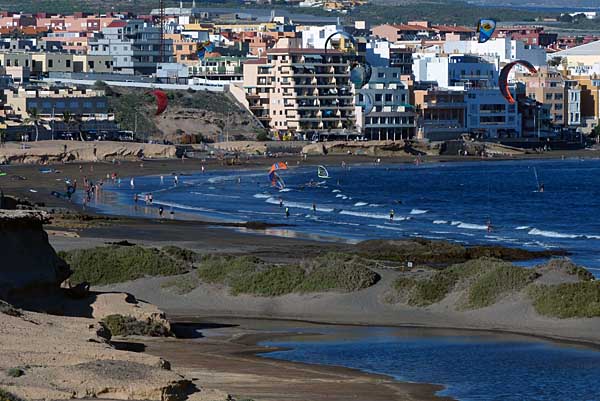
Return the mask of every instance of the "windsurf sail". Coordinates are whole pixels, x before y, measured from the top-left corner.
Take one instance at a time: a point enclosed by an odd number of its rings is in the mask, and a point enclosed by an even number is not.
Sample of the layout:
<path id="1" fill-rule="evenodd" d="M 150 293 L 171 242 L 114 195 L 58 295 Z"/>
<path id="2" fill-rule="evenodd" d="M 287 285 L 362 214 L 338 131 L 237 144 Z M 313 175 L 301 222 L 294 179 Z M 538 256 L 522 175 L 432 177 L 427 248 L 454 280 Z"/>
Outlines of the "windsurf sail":
<path id="1" fill-rule="evenodd" d="M 287 170 L 288 168 L 286 163 L 284 162 L 277 162 L 272 165 L 269 171 L 269 175 L 270 174 L 278 170 Z"/>
<path id="2" fill-rule="evenodd" d="M 536 182 L 536 186 L 539 191 L 540 185 L 540 183 L 537 172 L 537 170 L 534 166 L 534 173 Z"/>
<path id="3" fill-rule="evenodd" d="M 269 174 L 269 177 L 271 181 L 271 185 L 281 190 L 285 188 L 285 183 L 283 179 L 274 171 Z"/>
<path id="4" fill-rule="evenodd" d="M 329 179 L 330 177 L 328 171 L 325 166 L 321 165 L 318 166 L 317 174 L 319 178 L 325 179 Z"/>

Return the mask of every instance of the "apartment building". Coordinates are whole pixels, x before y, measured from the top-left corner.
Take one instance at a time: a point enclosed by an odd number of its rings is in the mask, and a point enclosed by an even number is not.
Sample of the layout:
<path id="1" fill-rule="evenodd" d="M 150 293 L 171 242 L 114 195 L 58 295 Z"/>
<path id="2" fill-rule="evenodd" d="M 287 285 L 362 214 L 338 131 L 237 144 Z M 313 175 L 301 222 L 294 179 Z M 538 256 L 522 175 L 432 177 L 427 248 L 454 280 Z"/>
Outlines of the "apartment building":
<path id="1" fill-rule="evenodd" d="M 589 75 L 578 75 L 580 76 L 571 75 L 570 80 L 576 81 L 580 89 L 580 108 L 582 124 L 591 128 L 600 124 L 600 75 L 596 74 L 596 75 L 591 74 Z"/>
<path id="2" fill-rule="evenodd" d="M 108 103 L 104 91 L 91 89 L 82 89 L 71 87 L 24 87 L 22 86 L 17 89 L 8 89 L 3 92 L 6 100 L 5 107 L 8 115 L 16 116 L 25 119 L 29 117 L 31 112 L 35 109 L 37 114 L 43 119 L 50 119 L 54 117 L 59 117 L 66 112 L 83 117 L 84 120 L 94 119 L 99 120 L 107 120 L 112 118 L 108 111 Z"/>
<path id="3" fill-rule="evenodd" d="M 466 123 L 466 128 L 470 133 L 479 134 L 488 138 L 515 138 L 521 136 L 521 117 L 518 111 L 517 104 L 509 104 L 497 88 L 471 88 L 466 91 L 465 99 L 467 116 Z"/>
<path id="4" fill-rule="evenodd" d="M 366 43 L 366 60 L 373 66 L 383 66 L 401 69 L 401 75 L 410 75 L 413 71 L 413 50 L 409 48 L 399 46 L 384 40 L 374 40 Z"/>
<path id="5" fill-rule="evenodd" d="M 466 125 L 466 112 L 467 106 L 465 100 L 465 92 L 461 90 L 455 90 L 445 89 L 433 86 L 427 87 L 427 85 L 417 85 L 414 91 L 414 104 L 418 113 L 417 130 L 417 135 L 418 139 L 440 140 L 456 139 L 461 135 L 467 132 Z"/>
<path id="6" fill-rule="evenodd" d="M 546 68 L 539 71 L 537 75 L 525 74 L 517 74 L 519 81 L 524 83 L 527 96 L 543 104 L 548 105 L 550 112 L 550 118 L 553 124 L 559 126 L 569 126 L 569 117 L 567 109 L 565 106 L 565 95 L 568 95 L 568 91 L 566 91 L 565 80 L 558 71 L 552 70 Z M 575 112 L 572 108 L 571 112 Z"/>
<path id="7" fill-rule="evenodd" d="M 439 87 L 446 88 L 455 86 L 466 87 L 483 87 L 495 85 L 498 78 L 498 73 L 495 65 L 486 61 L 481 57 L 469 55 L 442 55 L 431 53 L 415 53 L 413 57 L 413 72 L 415 77 L 415 81 L 425 81 L 430 82 L 435 81 Z"/>
<path id="8" fill-rule="evenodd" d="M 402 68 L 374 67 L 372 73 L 371 78 L 365 87 L 358 89 L 355 101 L 357 106 L 364 106 L 367 102 L 372 105 L 372 110 L 366 115 L 363 111 L 363 107 L 357 108 L 357 126 L 368 139 L 384 140 L 410 139 L 415 135 L 415 118 L 416 114 L 413 107 L 409 103 L 410 96 L 407 84 L 401 81 Z"/>
<path id="9" fill-rule="evenodd" d="M 313 133 L 326 134 L 335 134 L 355 129 L 356 122 L 353 85 L 349 82 L 349 65 L 346 54 L 330 50 L 326 52 L 322 49 L 275 48 L 268 50 L 265 58 L 246 62 L 244 66 L 244 88 L 250 109 L 263 124 L 267 128 L 273 133 L 309 134 Z"/>
<path id="10" fill-rule="evenodd" d="M 161 62 L 172 63 L 173 45 L 173 40 L 166 39 L 164 43 L 164 60 L 161 60 L 160 28 L 149 26 L 141 20 L 129 20 L 127 21 L 114 21 L 101 31 L 100 35 L 91 39 L 89 43 L 89 54 L 96 56 L 112 56 L 112 65 L 114 73 L 149 75 L 155 73 L 157 64 Z"/>

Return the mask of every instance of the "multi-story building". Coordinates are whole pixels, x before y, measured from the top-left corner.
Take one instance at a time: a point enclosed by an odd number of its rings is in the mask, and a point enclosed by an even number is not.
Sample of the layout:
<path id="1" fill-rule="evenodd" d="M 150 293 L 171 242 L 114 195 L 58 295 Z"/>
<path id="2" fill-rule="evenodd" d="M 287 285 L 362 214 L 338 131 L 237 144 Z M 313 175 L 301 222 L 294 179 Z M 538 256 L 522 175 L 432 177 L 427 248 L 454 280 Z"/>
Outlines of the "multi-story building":
<path id="1" fill-rule="evenodd" d="M 600 63 L 600 40 L 592 42 L 565 50 L 553 53 L 548 57 L 555 58 L 560 58 L 564 64 L 568 66 L 587 65 L 592 65 Z"/>
<path id="2" fill-rule="evenodd" d="M 399 46 L 384 40 L 374 40 L 366 44 L 366 60 L 373 66 L 384 66 L 396 68 L 400 68 L 401 75 L 408 75 L 412 74 L 413 60 L 413 50 L 409 48 Z"/>
<path id="3" fill-rule="evenodd" d="M 22 119 L 27 119 L 34 108 L 40 118 L 45 119 L 58 118 L 66 112 L 68 112 L 72 115 L 80 116 L 85 120 L 95 119 L 98 120 L 107 120 L 112 118 L 108 110 L 108 103 L 104 91 L 91 89 L 83 89 L 67 87 L 46 87 L 26 88 L 21 86 L 17 89 L 8 89 L 3 92 L 6 100 L 5 106 L 8 110 L 7 114 L 20 117 Z"/>
<path id="4" fill-rule="evenodd" d="M 513 138 L 521 136 L 521 117 L 518 111 L 516 104 L 509 104 L 497 88 L 471 88 L 466 91 L 465 100 L 467 110 L 466 128 L 470 133 L 479 134 L 488 138 Z"/>
<path id="5" fill-rule="evenodd" d="M 113 69 L 114 73 L 149 75 L 155 73 L 157 64 L 161 62 L 172 63 L 173 45 L 172 40 L 165 39 L 161 50 L 160 28 L 149 26 L 141 20 L 129 20 L 127 21 L 114 21 L 102 30 L 102 34 L 98 37 L 92 38 L 89 44 L 89 54 L 97 56 L 110 56 L 113 60 Z"/>
<path id="6" fill-rule="evenodd" d="M 528 74 L 519 74 L 519 81 L 526 83 L 526 95 L 539 102 L 549 106 L 552 124 L 556 126 L 572 127 L 576 127 L 583 124 L 581 105 L 582 89 L 577 80 L 565 80 L 561 74 L 557 71 L 548 69 L 541 69 L 539 73 L 534 75 Z"/>
<path id="7" fill-rule="evenodd" d="M 502 34 L 514 40 L 519 40 L 528 45 L 547 47 L 557 42 L 559 34 L 544 32 L 544 27 L 538 27 L 524 26 L 522 27 L 496 27 L 496 35 Z"/>
<path id="8" fill-rule="evenodd" d="M 414 89 L 414 104 L 418 113 L 417 128 L 417 135 L 419 139 L 442 140 L 455 139 L 467 132 L 466 125 L 466 111 L 465 92 L 462 90 L 451 90 L 420 84 Z"/>
<path id="9" fill-rule="evenodd" d="M 409 103 L 410 95 L 407 85 L 399 79 L 402 71 L 400 68 L 374 67 L 369 82 L 362 88 L 356 91 L 357 93 L 355 102 L 357 106 L 363 106 L 367 103 L 372 104 L 372 110 L 365 114 L 363 107 L 359 107 L 357 113 L 357 126 L 368 139 L 384 140 L 408 139 L 413 137 L 415 133 L 415 114 L 414 109 Z"/>
<path id="10" fill-rule="evenodd" d="M 534 45 L 528 45 L 520 40 L 514 40 L 509 37 L 496 37 L 484 43 L 480 43 L 472 40 L 446 40 L 442 45 L 444 52 L 448 54 L 467 54 L 478 55 L 485 58 L 489 61 L 494 63 L 498 67 L 506 63 L 516 60 L 525 60 L 537 67 L 542 67 L 547 65 L 547 56 L 544 48 Z"/>
<path id="11" fill-rule="evenodd" d="M 273 133 L 320 134 L 333 134 L 355 129 L 356 124 L 353 86 L 350 81 L 349 64 L 344 53 L 319 49 L 274 48 L 267 51 L 267 58 L 244 63 L 244 87 L 250 109 L 264 125 Z"/>
<path id="12" fill-rule="evenodd" d="M 572 75 L 569 79 L 576 81 L 581 90 L 580 95 L 580 108 L 582 123 L 590 128 L 600 125 L 600 74 L 595 75 L 589 74 L 591 75 Z"/>
<path id="13" fill-rule="evenodd" d="M 415 53 L 413 59 L 413 72 L 415 77 L 415 81 L 426 81 L 430 82 L 435 81 L 439 87 L 446 88 L 455 86 L 466 87 L 478 87 L 495 85 L 497 81 L 498 73 L 495 65 L 487 62 L 481 57 L 468 55 L 440 55 L 432 53 Z"/>

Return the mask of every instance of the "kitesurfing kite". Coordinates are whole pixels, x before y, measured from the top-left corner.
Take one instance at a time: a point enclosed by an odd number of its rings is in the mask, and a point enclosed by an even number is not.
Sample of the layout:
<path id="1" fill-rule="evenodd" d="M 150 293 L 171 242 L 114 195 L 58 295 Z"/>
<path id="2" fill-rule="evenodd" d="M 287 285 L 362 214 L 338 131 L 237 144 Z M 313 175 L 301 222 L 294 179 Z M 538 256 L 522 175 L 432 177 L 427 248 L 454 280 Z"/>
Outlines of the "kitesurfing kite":
<path id="1" fill-rule="evenodd" d="M 350 34 L 344 31 L 336 31 L 327 38 L 325 42 L 325 50 L 328 51 L 330 43 L 332 49 L 347 52 L 356 52 L 356 47 L 357 47 L 355 38 Z"/>
<path id="2" fill-rule="evenodd" d="M 197 45 L 197 51 L 198 57 L 201 61 L 205 56 L 207 52 L 212 52 L 214 49 L 214 44 L 210 41 L 202 41 L 204 42 L 199 42 Z"/>
<path id="3" fill-rule="evenodd" d="M 510 92 L 508 84 L 508 77 L 513 67 L 518 64 L 526 68 L 529 72 L 533 74 L 537 74 L 537 70 L 532 64 L 527 61 L 523 60 L 517 60 L 507 64 L 504 68 L 503 66 L 499 76 L 499 83 L 498 83 L 500 91 L 505 98 L 510 104 L 514 104 L 515 100 Z"/>
<path id="4" fill-rule="evenodd" d="M 496 25 L 496 21 L 492 19 L 480 19 L 477 26 L 478 36 L 478 42 L 483 43 L 487 42 L 492 36 L 494 32 Z"/>
<path id="5" fill-rule="evenodd" d="M 285 187 L 285 183 L 283 180 L 277 173 L 278 170 L 287 170 L 288 168 L 286 163 L 282 162 L 277 162 L 271 166 L 268 176 L 270 181 L 271 181 L 272 186 L 276 187 L 280 189 L 284 189 Z"/>
<path id="6" fill-rule="evenodd" d="M 327 179 L 331 178 L 328 171 L 325 166 L 321 165 L 319 165 L 317 171 L 318 178 Z"/>
<path id="7" fill-rule="evenodd" d="M 327 38 L 325 42 L 325 51 L 334 50 L 352 54 L 356 59 L 358 55 L 357 41 L 352 35 L 344 31 L 336 31 Z M 350 81 L 354 84 L 357 89 L 364 87 L 370 80 L 372 73 L 372 68 L 370 64 L 366 62 L 360 62 L 355 59 L 350 62 Z"/>
<path id="8" fill-rule="evenodd" d="M 168 105 L 168 98 L 166 93 L 161 90 L 156 89 L 149 92 L 147 93 L 154 96 L 157 102 L 157 109 L 155 113 L 156 117 L 157 116 L 163 113 L 166 109 Z"/>

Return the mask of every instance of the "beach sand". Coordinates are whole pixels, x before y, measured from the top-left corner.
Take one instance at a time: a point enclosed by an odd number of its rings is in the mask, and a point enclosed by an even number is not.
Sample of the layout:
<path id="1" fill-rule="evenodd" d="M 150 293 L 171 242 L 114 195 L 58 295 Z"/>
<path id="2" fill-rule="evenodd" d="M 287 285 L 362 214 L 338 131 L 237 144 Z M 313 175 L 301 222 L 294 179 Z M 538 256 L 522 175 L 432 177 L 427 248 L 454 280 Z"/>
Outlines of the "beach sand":
<path id="1" fill-rule="evenodd" d="M 524 299 L 510 298 L 490 307 L 468 312 L 458 312 L 445 302 L 426 308 L 414 308 L 381 302 L 393 278 L 387 271 L 379 271 L 383 278 L 378 284 L 366 290 L 350 294 L 333 293 L 301 295 L 295 294 L 274 298 L 265 298 L 229 295 L 227 289 L 202 285 L 187 296 L 178 296 L 164 292 L 160 285 L 164 278 L 148 278 L 113 286 L 104 290 L 126 291 L 165 310 L 170 317 L 185 318 L 219 316 L 291 319 L 330 323 L 461 328 L 507 331 L 596 344 L 600 343 L 600 319 L 554 319 L 540 317 Z M 276 400 L 346 400 L 350 399 L 387 400 L 432 400 L 437 386 L 403 384 L 388 378 L 344 369 L 307 365 L 259 358 L 253 355 L 263 349 L 254 345 L 259 337 L 234 337 L 148 342 L 146 352 L 170 359 L 173 364 L 201 377 L 203 384 L 247 397 Z M 294 238 L 277 238 L 251 233 L 244 233 L 209 222 L 165 220 L 142 218 L 104 218 L 87 209 L 90 219 L 58 219 L 46 227 L 49 231 L 51 244 L 58 250 L 86 248 L 122 240 L 150 246 L 178 245 L 201 252 L 251 254 L 268 260 L 281 261 L 297 260 L 324 252 L 348 250 L 351 245 Z M 199 172 L 202 165 L 208 170 L 234 170 L 242 168 L 264 168 L 279 159 L 269 158 L 256 158 L 231 167 L 219 161 L 169 160 L 137 162 L 108 163 L 104 162 L 80 164 L 72 163 L 52 165 L 59 173 L 41 174 L 38 166 L 1 166 L 6 175 L 0 178 L 0 187 L 5 193 L 43 204 L 47 207 L 82 213 L 82 206 L 51 196 L 49 192 L 64 190 L 63 179 L 67 177 L 83 181 L 84 175 L 96 181 L 115 171 L 122 177 L 163 174 L 174 172 Z M 374 163 L 374 157 L 352 156 L 311 156 L 304 164 Z M 529 155 L 534 158 L 562 157 L 592 157 L 596 152 L 579 151 Z M 480 160 L 475 158 L 431 158 L 426 159 L 432 162 Z M 411 163 L 412 157 L 383 159 L 382 163 Z M 300 161 L 299 156 L 284 156 L 280 158 L 293 165 Z"/>

